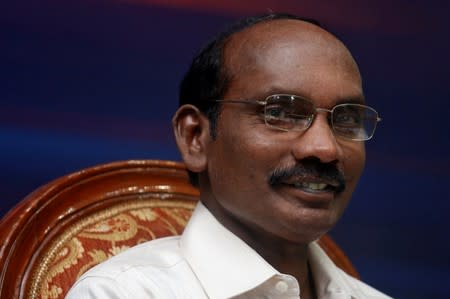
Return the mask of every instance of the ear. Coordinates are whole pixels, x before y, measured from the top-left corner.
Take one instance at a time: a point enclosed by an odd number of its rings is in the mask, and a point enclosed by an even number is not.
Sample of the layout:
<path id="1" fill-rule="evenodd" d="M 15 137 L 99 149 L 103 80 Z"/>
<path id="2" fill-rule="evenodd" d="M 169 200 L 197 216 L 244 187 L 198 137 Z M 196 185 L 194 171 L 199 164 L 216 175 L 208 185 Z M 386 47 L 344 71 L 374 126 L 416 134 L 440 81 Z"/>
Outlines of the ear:
<path id="1" fill-rule="evenodd" d="M 205 115 L 196 107 L 192 105 L 183 105 L 176 112 L 172 120 L 172 124 L 177 145 L 187 169 L 194 172 L 201 172 L 205 170 L 207 166 L 207 146 L 210 141 L 209 121 Z"/>

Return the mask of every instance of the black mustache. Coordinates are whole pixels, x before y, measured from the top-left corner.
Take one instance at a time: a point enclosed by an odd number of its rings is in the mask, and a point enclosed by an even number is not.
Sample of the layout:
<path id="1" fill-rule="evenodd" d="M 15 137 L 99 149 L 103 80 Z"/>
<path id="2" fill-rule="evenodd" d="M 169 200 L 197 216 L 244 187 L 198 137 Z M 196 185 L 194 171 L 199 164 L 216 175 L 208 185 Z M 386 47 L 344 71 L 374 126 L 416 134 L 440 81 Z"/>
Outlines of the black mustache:
<path id="1" fill-rule="evenodd" d="M 274 170 L 270 175 L 268 181 L 271 186 L 275 186 L 281 184 L 292 177 L 316 177 L 322 180 L 327 181 L 333 181 L 338 182 L 338 186 L 336 188 L 336 192 L 340 192 L 344 190 L 346 186 L 345 178 L 343 173 L 337 169 L 336 165 L 329 163 L 324 163 L 314 160 L 306 160 L 299 163 L 293 166 L 285 168 L 279 168 Z"/>

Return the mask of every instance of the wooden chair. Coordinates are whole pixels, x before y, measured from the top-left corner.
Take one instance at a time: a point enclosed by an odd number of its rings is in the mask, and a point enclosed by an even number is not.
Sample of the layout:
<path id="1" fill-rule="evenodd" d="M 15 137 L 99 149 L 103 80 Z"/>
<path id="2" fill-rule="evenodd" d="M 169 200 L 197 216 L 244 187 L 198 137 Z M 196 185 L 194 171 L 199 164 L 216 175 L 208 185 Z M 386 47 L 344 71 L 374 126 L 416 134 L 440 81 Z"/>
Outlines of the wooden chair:
<path id="1" fill-rule="evenodd" d="M 50 299 L 63 298 L 78 277 L 91 267 L 132 246 L 148 240 L 181 233 L 198 199 L 198 190 L 189 184 L 186 171 L 183 164 L 169 161 L 134 160 L 101 165 L 70 174 L 55 180 L 39 188 L 24 199 L 0 221 L 0 299 L 13 298 Z M 337 265 L 353 276 L 358 277 L 357 272 L 341 250 L 327 235 L 318 242 Z"/>

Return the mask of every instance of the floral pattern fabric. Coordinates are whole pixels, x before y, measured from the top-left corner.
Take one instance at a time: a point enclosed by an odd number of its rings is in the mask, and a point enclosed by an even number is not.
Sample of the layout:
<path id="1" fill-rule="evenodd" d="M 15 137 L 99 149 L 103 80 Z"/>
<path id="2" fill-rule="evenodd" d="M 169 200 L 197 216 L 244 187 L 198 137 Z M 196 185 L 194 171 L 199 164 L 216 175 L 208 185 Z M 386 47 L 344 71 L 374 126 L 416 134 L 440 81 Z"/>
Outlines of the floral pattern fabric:
<path id="1" fill-rule="evenodd" d="M 32 283 L 28 298 L 53 299 L 62 299 L 76 280 L 85 272 L 92 267 L 121 252 L 137 244 L 161 237 L 181 234 L 193 210 L 195 203 L 168 201 L 156 201 L 146 202 L 128 203 L 97 213 L 86 218 L 73 225 L 52 244 L 46 255 L 40 258 L 40 262 L 33 275 Z"/>

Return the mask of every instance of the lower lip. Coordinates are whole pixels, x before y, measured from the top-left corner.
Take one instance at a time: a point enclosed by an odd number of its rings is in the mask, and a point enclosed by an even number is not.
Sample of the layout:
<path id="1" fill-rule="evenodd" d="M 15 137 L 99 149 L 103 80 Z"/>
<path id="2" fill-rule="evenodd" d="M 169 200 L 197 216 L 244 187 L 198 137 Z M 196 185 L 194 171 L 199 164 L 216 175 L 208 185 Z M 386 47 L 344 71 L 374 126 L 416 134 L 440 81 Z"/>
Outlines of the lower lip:
<path id="1" fill-rule="evenodd" d="M 280 189 L 283 193 L 287 193 L 290 197 L 294 197 L 295 201 L 300 202 L 312 207 L 323 208 L 328 206 L 335 198 L 335 193 L 331 191 L 327 190 L 322 191 L 303 188 L 294 187 L 293 185 L 288 185 L 284 184 L 280 185 Z"/>

